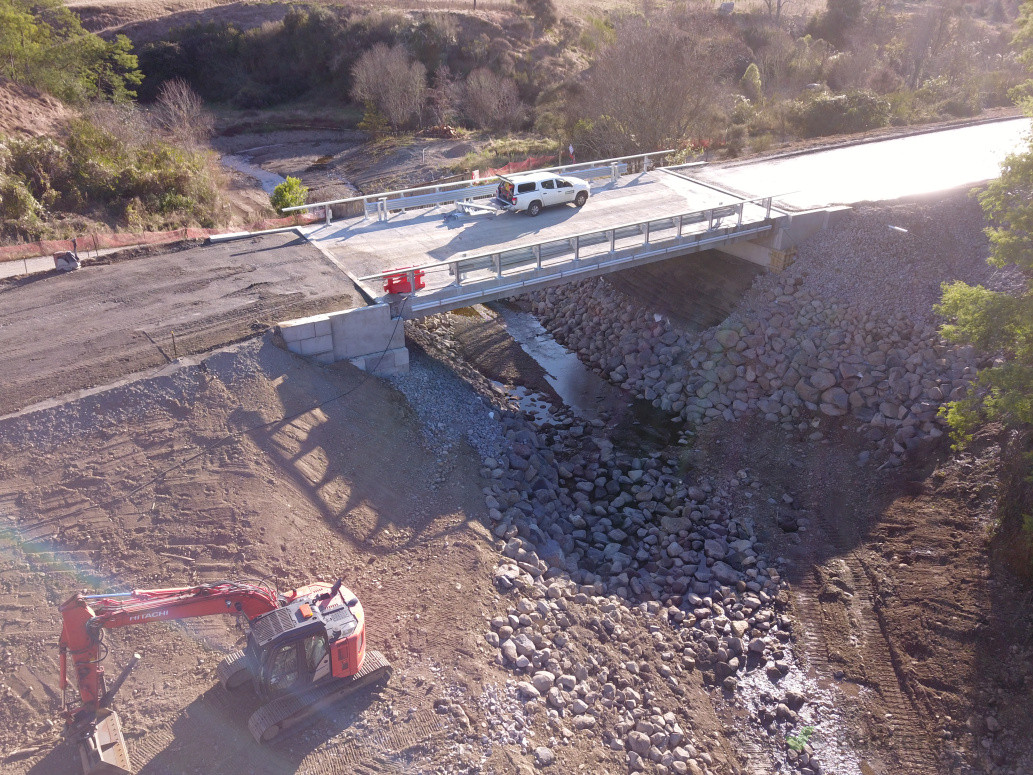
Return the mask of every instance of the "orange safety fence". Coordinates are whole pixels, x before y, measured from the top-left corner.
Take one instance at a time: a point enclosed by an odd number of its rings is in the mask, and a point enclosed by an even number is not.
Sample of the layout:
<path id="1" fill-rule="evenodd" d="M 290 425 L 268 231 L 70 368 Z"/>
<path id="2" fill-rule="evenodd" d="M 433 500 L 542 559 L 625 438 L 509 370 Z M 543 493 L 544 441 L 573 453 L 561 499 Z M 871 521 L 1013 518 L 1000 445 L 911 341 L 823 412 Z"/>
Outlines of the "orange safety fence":
<path id="1" fill-rule="evenodd" d="M 102 250 L 135 246 L 168 244 L 184 240 L 201 239 L 220 233 L 228 233 L 223 230 L 187 227 L 169 231 L 98 233 L 84 234 L 76 238 L 78 249 L 85 253 Z M 43 240 L 0 247 L 0 263 L 10 261 L 49 255 L 74 249 L 73 239 L 60 240 Z M 307 224 L 321 219 L 324 215 L 316 213 L 261 220 L 250 224 L 245 231 L 258 231 Z"/>
<path id="2" fill-rule="evenodd" d="M 511 162 L 502 167 L 495 169 L 489 169 L 482 173 L 480 177 L 489 177 L 500 174 L 505 175 L 525 171 L 539 167 L 546 166 L 552 166 L 557 159 L 557 155 L 548 155 L 537 157 L 531 157 L 519 162 Z"/>

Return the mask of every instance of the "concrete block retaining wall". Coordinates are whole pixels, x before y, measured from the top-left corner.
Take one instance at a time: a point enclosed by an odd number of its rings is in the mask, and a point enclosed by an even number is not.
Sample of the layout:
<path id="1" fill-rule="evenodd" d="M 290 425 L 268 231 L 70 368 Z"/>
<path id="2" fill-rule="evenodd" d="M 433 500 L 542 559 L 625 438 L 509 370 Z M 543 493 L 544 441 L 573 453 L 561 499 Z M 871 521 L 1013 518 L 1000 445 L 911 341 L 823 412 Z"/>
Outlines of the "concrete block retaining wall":
<path id="1" fill-rule="evenodd" d="M 279 323 L 278 328 L 290 351 L 324 364 L 347 360 L 360 369 L 379 375 L 403 374 L 408 372 L 408 352 L 405 346 L 402 321 L 391 316 L 390 308 L 385 303 L 371 306 L 303 318 Z"/>

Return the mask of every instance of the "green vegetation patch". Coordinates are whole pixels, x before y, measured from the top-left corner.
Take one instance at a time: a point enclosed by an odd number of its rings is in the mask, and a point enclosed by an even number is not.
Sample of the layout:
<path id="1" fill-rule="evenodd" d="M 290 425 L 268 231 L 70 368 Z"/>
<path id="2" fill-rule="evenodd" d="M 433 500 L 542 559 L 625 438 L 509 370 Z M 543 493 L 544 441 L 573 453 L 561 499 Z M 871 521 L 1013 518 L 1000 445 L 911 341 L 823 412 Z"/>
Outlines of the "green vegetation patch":
<path id="1" fill-rule="evenodd" d="M 110 43 L 83 29 L 77 16 L 62 5 L 61 0 L 0 0 L 0 75 L 18 83 L 34 87 L 51 94 L 66 102 L 77 103 L 100 98 L 120 102 L 131 100 L 143 78 L 128 38 L 119 34 Z"/>
<path id="2" fill-rule="evenodd" d="M 212 226 L 218 198 L 213 161 L 207 152 L 185 149 L 159 139 L 146 139 L 135 145 L 81 118 L 70 123 L 67 136 L 60 140 L 50 137 L 10 139 L 0 143 L 0 213 L 4 238 L 36 239 L 47 235 L 46 221 L 56 215 L 87 212 L 114 225 L 136 229 L 167 229 L 189 225 Z"/>

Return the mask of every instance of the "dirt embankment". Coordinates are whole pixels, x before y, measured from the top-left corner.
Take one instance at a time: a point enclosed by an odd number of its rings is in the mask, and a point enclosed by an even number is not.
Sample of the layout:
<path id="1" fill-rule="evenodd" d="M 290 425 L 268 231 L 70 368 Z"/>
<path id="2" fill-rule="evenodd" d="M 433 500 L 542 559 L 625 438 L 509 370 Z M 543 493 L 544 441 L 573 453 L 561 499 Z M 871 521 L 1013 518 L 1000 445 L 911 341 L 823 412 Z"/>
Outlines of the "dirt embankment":
<path id="1" fill-rule="evenodd" d="M 65 121 L 74 114 L 55 98 L 40 93 L 33 89 L 0 79 L 0 136 L 33 137 L 55 133 Z"/>
<path id="2" fill-rule="evenodd" d="M 315 726 L 272 749 L 256 747 L 243 723 L 255 698 L 230 696 L 216 687 L 215 669 L 221 653 L 240 645 L 242 630 L 218 617 L 107 632 L 108 670 L 117 671 L 135 650 L 145 657 L 117 698 L 135 765 L 140 772 L 272 773 L 382 771 L 377 762 L 394 761 L 415 744 L 426 752 L 429 770 L 449 765 L 451 721 L 434 713 L 436 699 L 478 697 L 493 668 L 479 658 L 478 633 L 491 602 L 491 546 L 476 517 L 481 511 L 478 457 L 460 445 L 441 456 L 403 399 L 391 388 L 352 369 L 317 369 L 259 339 L 230 353 L 211 355 L 202 363 L 0 424 L 3 475 L 0 487 L 0 594 L 3 600 L 3 720 L 0 743 L 6 772 L 68 773 L 74 751 L 58 744 L 56 637 L 61 627 L 55 606 L 78 588 L 114 590 L 175 586 L 219 578 L 264 578 L 285 589 L 315 579 L 345 578 L 365 604 L 370 642 L 395 662 L 396 675 L 385 690 L 330 713 Z"/>

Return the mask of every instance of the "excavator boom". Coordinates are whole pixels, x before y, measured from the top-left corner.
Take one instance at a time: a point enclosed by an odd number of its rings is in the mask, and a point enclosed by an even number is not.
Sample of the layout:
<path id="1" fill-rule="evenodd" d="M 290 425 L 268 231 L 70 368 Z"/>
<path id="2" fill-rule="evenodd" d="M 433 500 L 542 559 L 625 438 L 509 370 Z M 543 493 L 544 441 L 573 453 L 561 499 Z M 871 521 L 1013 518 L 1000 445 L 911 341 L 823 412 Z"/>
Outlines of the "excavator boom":
<path id="1" fill-rule="evenodd" d="M 100 630 L 135 625 L 155 621 L 221 614 L 244 614 L 249 620 L 280 607 L 276 590 L 264 586 L 223 581 L 192 587 L 134 591 L 126 593 L 95 595 L 76 594 L 59 607 L 63 620 L 62 636 L 59 643 L 61 671 L 60 686 L 63 692 L 67 687 L 67 654 L 72 657 L 81 704 L 78 708 L 65 707 L 65 715 L 71 719 L 96 713 L 104 693 L 104 669 L 100 664 L 102 643 Z"/>

